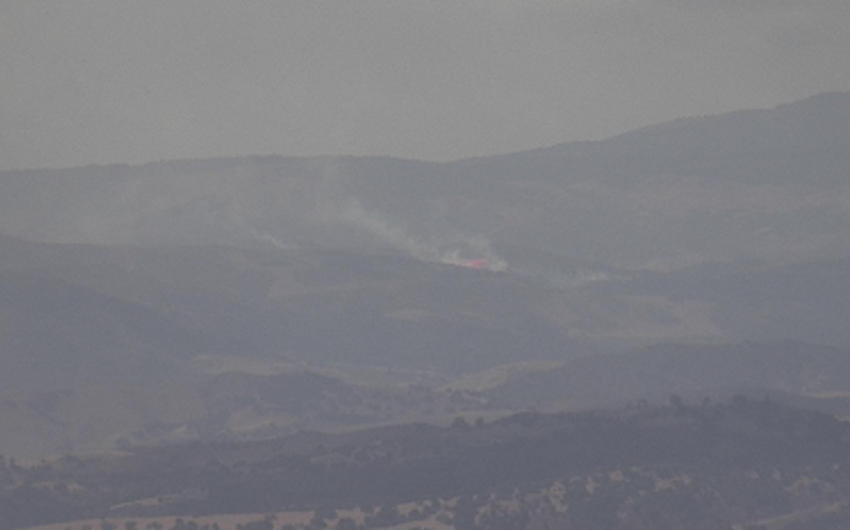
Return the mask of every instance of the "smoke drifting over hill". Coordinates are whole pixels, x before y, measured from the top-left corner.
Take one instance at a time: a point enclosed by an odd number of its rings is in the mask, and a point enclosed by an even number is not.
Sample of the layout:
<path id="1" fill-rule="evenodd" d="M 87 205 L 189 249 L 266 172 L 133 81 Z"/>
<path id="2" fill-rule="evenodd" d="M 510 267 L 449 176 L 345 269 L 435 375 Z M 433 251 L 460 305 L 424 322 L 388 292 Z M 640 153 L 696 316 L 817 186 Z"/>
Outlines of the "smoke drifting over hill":
<path id="1" fill-rule="evenodd" d="M 496 271 L 507 270 L 507 264 L 494 253 L 488 241 L 482 237 L 471 237 L 459 236 L 441 241 L 422 239 L 414 236 L 400 224 L 391 223 L 379 215 L 365 210 L 356 199 L 351 199 L 332 219 L 347 226 L 362 230 L 378 239 L 381 243 L 415 258 L 452 265 Z"/>

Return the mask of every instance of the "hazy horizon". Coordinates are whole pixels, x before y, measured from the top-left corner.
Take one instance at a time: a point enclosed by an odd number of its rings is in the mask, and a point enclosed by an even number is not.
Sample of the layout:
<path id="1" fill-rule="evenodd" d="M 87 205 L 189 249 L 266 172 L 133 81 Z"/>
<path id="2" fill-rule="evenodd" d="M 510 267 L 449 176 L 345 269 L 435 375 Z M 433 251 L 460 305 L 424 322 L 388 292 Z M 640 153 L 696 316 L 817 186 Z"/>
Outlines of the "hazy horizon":
<path id="1" fill-rule="evenodd" d="M 850 91 L 850 69 L 842 58 L 849 45 L 850 4 L 833 0 L 811 4 L 788 1 L 714 2 L 710 4 L 661 0 L 588 2 L 477 0 L 459 4 L 444 2 L 364 2 L 198 2 L 121 4 L 99 1 L 6 3 L 0 6 L 0 70 L 5 74 L 0 86 L 0 170 L 81 166 L 246 155 L 318 156 L 386 156 L 441 161 L 526 150 L 573 141 L 602 139 L 633 129 L 678 118 L 776 106 L 824 92 Z"/>

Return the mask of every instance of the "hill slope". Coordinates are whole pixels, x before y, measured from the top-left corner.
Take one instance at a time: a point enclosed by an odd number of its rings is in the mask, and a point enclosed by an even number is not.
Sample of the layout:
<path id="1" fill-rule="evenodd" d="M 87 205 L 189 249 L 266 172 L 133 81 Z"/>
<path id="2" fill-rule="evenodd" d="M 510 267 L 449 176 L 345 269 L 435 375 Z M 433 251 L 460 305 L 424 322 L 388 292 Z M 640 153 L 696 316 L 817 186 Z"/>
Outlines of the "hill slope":
<path id="1" fill-rule="evenodd" d="M 568 144 L 541 150 L 441 164 L 381 158 L 326 158 L 304 159 L 271 157 L 165 162 L 134 167 L 114 166 L 45 171 L 7 172 L 0 174 L 0 225 L 6 233 L 43 241 L 131 243 L 172 242 L 299 245 L 308 242 L 328 247 L 391 248 L 422 258 L 439 261 L 460 257 L 498 262 L 500 248 L 506 245 L 634 267 L 683 264 L 709 259 L 829 257 L 846 256 L 850 241 L 850 181 L 846 178 L 850 162 L 850 94 L 825 94 L 770 110 L 748 111 L 680 121 L 635 131 L 605 141 Z"/>

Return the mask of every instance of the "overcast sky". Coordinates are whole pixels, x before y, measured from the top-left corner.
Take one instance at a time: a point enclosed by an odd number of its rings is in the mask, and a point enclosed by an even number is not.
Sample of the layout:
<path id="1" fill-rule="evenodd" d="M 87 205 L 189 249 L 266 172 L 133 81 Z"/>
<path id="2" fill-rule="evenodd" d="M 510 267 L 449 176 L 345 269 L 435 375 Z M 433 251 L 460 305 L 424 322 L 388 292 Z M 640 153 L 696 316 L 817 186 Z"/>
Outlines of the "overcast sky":
<path id="1" fill-rule="evenodd" d="M 21 1 L 0 2 L 0 169 L 63 166 L 254 154 L 310 155 L 325 154 L 385 155 L 440 160 L 534 148 L 574 140 L 603 138 L 633 128 L 675 118 L 752 107 L 770 107 L 820 92 L 850 89 L 850 0 L 440 0 L 120 1 Z"/>

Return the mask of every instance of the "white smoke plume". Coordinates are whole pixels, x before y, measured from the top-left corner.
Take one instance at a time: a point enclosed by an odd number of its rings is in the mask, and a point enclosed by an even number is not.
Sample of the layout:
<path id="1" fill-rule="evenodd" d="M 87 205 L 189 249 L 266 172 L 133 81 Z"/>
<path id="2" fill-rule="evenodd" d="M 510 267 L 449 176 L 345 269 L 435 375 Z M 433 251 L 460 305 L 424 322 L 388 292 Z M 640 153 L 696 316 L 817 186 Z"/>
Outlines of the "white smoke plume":
<path id="1" fill-rule="evenodd" d="M 381 213 L 365 207 L 349 188 L 350 181 L 341 167 L 333 159 L 312 160 L 313 168 L 322 177 L 315 182 L 314 194 L 311 198 L 319 219 L 323 224 L 344 226 L 365 234 L 391 248 L 420 260 L 495 271 L 505 271 L 508 264 L 495 253 L 486 238 L 459 234 L 422 236 L 411 231 L 404 223 L 393 220 Z"/>
<path id="2" fill-rule="evenodd" d="M 457 236 L 440 241 L 413 236 L 402 224 L 391 222 L 379 214 L 367 210 L 355 199 L 348 199 L 343 207 L 338 209 L 331 217 L 333 221 L 362 230 L 393 248 L 418 259 L 446 264 L 497 271 L 507 270 L 507 263 L 496 255 L 487 240 L 481 237 Z"/>

